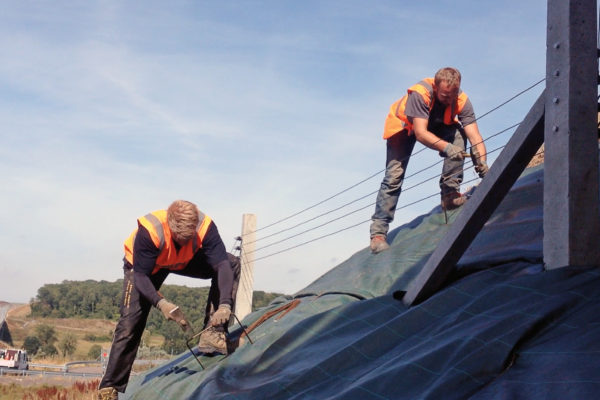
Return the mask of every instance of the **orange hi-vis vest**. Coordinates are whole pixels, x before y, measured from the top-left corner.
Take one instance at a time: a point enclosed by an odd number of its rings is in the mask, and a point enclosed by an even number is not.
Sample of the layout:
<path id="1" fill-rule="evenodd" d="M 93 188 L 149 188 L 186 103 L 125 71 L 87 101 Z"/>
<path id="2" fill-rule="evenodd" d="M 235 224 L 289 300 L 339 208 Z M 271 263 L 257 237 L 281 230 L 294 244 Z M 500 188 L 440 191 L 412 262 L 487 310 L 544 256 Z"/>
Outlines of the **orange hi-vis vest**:
<path id="1" fill-rule="evenodd" d="M 410 87 L 402 98 L 391 105 L 390 110 L 387 116 L 384 127 L 383 138 L 387 139 L 403 130 L 407 130 L 408 134 L 412 134 L 412 125 L 405 114 L 405 108 L 409 93 L 415 92 L 419 93 L 431 111 L 435 102 L 434 89 L 433 91 L 434 78 L 426 78 L 418 83 Z M 446 107 L 443 122 L 447 125 L 451 125 L 458 122 L 457 116 L 462 110 L 468 99 L 467 95 L 461 91 L 455 103 L 451 106 Z"/>
<path id="2" fill-rule="evenodd" d="M 167 210 L 158 210 L 150 213 L 138 219 L 138 224 L 147 229 L 155 246 L 160 250 L 152 274 L 156 273 L 161 269 L 167 269 L 171 271 L 175 271 L 183 269 L 193 257 L 196 252 L 202 247 L 202 243 L 211 222 L 211 218 L 200 212 L 200 220 L 196 235 L 181 248 L 177 250 L 172 239 L 172 235 L 167 223 Z M 126 240 L 124 244 L 125 254 L 125 259 L 133 266 L 133 248 L 135 239 L 137 232 L 137 228 Z"/>

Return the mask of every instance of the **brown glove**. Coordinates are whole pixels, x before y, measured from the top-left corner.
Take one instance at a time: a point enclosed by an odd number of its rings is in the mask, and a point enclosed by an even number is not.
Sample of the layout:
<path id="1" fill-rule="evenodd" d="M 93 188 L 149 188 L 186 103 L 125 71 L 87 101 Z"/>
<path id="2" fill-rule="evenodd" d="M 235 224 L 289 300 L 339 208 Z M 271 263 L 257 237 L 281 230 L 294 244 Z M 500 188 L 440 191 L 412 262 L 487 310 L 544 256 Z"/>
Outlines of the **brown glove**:
<path id="1" fill-rule="evenodd" d="M 465 153 L 463 149 L 451 143 L 447 143 L 449 144 L 445 147 L 444 151 L 440 152 L 440 156 L 444 157 L 449 158 L 454 161 L 460 161 L 464 160 Z"/>
<path id="2" fill-rule="evenodd" d="M 471 156 L 475 171 L 477 172 L 480 178 L 483 178 L 487 173 L 489 169 L 487 164 L 485 160 L 481 157 L 480 153 L 475 148 L 471 147 Z"/>
<path id="3" fill-rule="evenodd" d="M 167 320 L 172 320 L 179 324 L 182 329 L 186 332 L 188 331 L 190 327 L 183 314 L 179 307 L 169 302 L 163 298 L 157 304 L 157 308 L 159 308 Z"/>
<path id="4" fill-rule="evenodd" d="M 479 164 L 474 167 L 475 170 L 478 174 L 480 178 L 483 178 L 487 173 L 489 169 L 486 162 L 485 161 L 481 161 Z"/>
<path id="5" fill-rule="evenodd" d="M 217 326 L 226 325 L 229 321 L 231 313 L 231 306 L 227 304 L 221 304 L 218 308 L 213 314 L 210 320 L 210 326 Z"/>

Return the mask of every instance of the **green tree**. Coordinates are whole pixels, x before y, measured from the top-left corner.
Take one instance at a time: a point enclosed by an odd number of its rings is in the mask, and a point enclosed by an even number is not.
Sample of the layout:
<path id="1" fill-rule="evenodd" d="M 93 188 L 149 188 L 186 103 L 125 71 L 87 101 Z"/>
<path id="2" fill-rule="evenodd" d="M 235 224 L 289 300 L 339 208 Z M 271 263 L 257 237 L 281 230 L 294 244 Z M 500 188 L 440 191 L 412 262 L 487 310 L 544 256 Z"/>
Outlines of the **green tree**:
<path id="1" fill-rule="evenodd" d="M 42 345 L 41 341 L 40 340 L 37 336 L 28 336 L 24 339 L 23 348 L 31 355 L 35 355 L 38 351 Z"/>
<path id="2" fill-rule="evenodd" d="M 58 350 L 56 348 L 53 344 L 47 344 L 41 346 L 39 353 L 40 356 L 53 356 L 58 354 Z"/>
<path id="3" fill-rule="evenodd" d="M 253 291 L 253 298 L 252 311 L 255 311 L 263 307 L 267 306 L 270 302 L 276 298 L 282 296 L 286 296 L 278 293 L 270 293 L 262 291 Z"/>
<path id="4" fill-rule="evenodd" d="M 62 353 L 63 357 L 71 355 L 75 352 L 77 345 L 77 339 L 74 334 L 69 332 L 70 333 L 66 333 L 60 341 L 58 345 L 59 348 Z"/>
<path id="5" fill-rule="evenodd" d="M 170 323 L 166 323 L 161 330 L 161 334 L 164 335 L 165 339 L 162 347 L 164 351 L 170 354 L 178 354 L 186 350 L 187 350 L 186 340 L 180 327 L 174 322 L 170 321 Z"/>
<path id="6" fill-rule="evenodd" d="M 94 360 L 99 359 L 101 355 L 102 351 L 102 347 L 98 344 L 95 344 L 90 347 L 90 348 L 87 355 L 89 359 Z"/>
<path id="7" fill-rule="evenodd" d="M 42 346 L 53 345 L 57 341 L 56 332 L 55 328 L 49 325 L 45 324 L 41 324 L 35 327 L 35 331 L 37 336 L 41 342 Z"/>
<path id="8" fill-rule="evenodd" d="M 141 346 L 144 347 L 149 347 L 149 341 L 151 337 L 151 332 L 147 329 L 145 329 L 142 335 L 141 342 Z"/>
<path id="9" fill-rule="evenodd" d="M 123 283 L 123 279 L 113 282 L 88 280 L 84 281 L 64 281 L 59 284 L 47 284 L 38 289 L 38 294 L 31 302 L 32 317 L 79 318 L 92 318 L 107 319 L 115 321 L 119 318 Z M 195 331 L 202 329 L 204 322 L 204 312 L 209 291 L 209 287 L 189 287 L 177 285 L 163 285 L 161 292 L 166 299 L 179 306 Z M 181 332 L 174 336 L 170 335 L 178 329 L 176 325 L 168 324 L 161 312 L 153 308 L 147 320 L 146 328 L 153 333 L 168 338 L 163 347 L 167 352 L 184 351 L 186 347 Z M 253 298 L 253 310 L 267 306 L 272 300 L 283 295 L 276 293 L 268 293 L 261 291 L 254 291 Z M 37 335 L 43 345 L 56 343 L 56 332 L 50 327 L 45 326 Z M 142 343 L 147 344 L 146 336 Z"/>

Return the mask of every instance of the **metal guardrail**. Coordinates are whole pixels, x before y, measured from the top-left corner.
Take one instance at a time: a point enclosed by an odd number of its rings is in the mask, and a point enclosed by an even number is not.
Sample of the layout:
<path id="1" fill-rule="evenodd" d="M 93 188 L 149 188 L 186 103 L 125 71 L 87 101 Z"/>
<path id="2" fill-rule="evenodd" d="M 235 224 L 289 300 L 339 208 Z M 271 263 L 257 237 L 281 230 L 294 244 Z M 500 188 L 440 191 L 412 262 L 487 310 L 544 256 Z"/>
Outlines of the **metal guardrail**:
<path id="1" fill-rule="evenodd" d="M 55 370 L 59 370 L 63 371 L 68 372 L 71 367 L 75 365 L 101 365 L 101 361 L 72 361 L 74 362 L 69 362 L 62 365 L 50 364 L 43 364 L 29 363 L 29 368 L 35 368 Z"/>
<path id="2" fill-rule="evenodd" d="M 0 368 L 0 376 L 8 375 L 25 376 L 30 371 L 26 370 L 21 370 L 5 368 Z"/>
<path id="3" fill-rule="evenodd" d="M 99 365 L 103 364 L 99 361 L 93 360 L 95 361 L 77 361 L 69 362 L 64 364 L 64 368 L 68 371 L 70 367 L 74 366 L 75 365 Z"/>
<path id="4" fill-rule="evenodd" d="M 41 375 L 44 376 L 63 376 L 86 377 L 101 377 L 104 373 L 78 372 L 69 372 L 69 369 L 75 365 L 101 365 L 101 361 L 73 361 L 62 365 L 52 364 L 29 363 L 29 370 L 21 370 L 10 368 L 0 367 L 0 376 L 10 375 L 15 376 Z M 135 363 L 141 363 L 161 361 L 169 361 L 167 360 L 135 360 Z M 32 368 L 37 368 L 40 370 L 30 369 Z M 132 372 L 132 376 L 137 373 Z"/>
<path id="5" fill-rule="evenodd" d="M 47 364 L 43 364 L 29 363 L 29 368 L 33 368 L 50 369 L 58 369 L 62 371 L 67 371 L 66 364 L 65 365 Z"/>
<path id="6" fill-rule="evenodd" d="M 62 371 L 58 372 L 54 371 L 34 370 L 20 370 L 4 368 L 0 368 L 0 376 L 8 375 L 15 376 L 32 376 L 36 375 L 47 376 L 58 376 L 81 377 L 100 377 L 103 375 L 100 373 L 86 373 L 72 372 Z"/>

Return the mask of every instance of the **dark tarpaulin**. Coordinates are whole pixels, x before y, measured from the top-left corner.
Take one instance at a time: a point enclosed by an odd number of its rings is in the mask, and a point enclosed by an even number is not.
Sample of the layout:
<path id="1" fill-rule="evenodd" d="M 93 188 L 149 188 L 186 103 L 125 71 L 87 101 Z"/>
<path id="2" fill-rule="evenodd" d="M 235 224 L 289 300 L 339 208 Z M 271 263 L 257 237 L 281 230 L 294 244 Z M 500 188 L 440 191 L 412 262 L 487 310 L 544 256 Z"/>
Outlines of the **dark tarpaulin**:
<path id="1" fill-rule="evenodd" d="M 600 390 L 600 270 L 592 268 L 565 268 L 545 272 L 542 265 L 542 214 L 543 168 L 529 170 L 516 184 L 462 258 L 450 284 L 419 305 L 408 308 L 393 296 L 406 288 L 447 230 L 439 208 L 393 231 L 391 250 L 374 256 L 365 248 L 293 296 L 301 300 L 298 306 L 284 315 L 270 318 L 250 334 L 255 344 L 246 343 L 227 357 L 201 357 L 205 370 L 187 353 L 132 380 L 124 398 L 135 399 L 476 399 L 596 399 Z M 247 325 L 292 299 L 280 298 L 269 306 L 248 316 L 243 322 Z"/>

